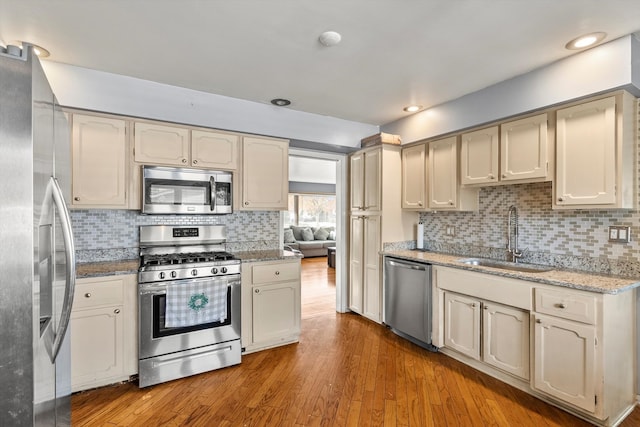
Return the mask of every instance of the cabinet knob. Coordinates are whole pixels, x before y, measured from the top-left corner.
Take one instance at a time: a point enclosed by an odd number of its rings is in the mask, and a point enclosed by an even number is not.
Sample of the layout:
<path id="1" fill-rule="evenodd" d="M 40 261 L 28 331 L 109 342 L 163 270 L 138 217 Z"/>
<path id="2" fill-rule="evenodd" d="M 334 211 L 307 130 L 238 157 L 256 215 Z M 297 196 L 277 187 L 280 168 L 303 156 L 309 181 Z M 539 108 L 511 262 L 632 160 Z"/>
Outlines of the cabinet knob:
<path id="1" fill-rule="evenodd" d="M 120 313 L 120 309 L 115 309 L 114 312 L 114 314 L 119 314 Z"/>
<path id="2" fill-rule="evenodd" d="M 502 174 L 502 178 L 507 178 L 507 174 Z"/>
<path id="3" fill-rule="evenodd" d="M 476 307 L 476 303 L 471 303 L 470 306 L 472 307 Z"/>
<path id="4" fill-rule="evenodd" d="M 187 163 L 187 159 L 183 158 L 182 161 L 183 164 L 186 164 Z"/>
<path id="5" fill-rule="evenodd" d="M 418 206 L 422 206 L 424 204 L 422 202 L 418 202 Z"/>
<path id="6" fill-rule="evenodd" d="M 281 273 L 278 271 L 276 271 L 275 274 L 277 276 Z"/>
<path id="7" fill-rule="evenodd" d="M 484 310 L 488 310 L 489 308 L 486 304 L 484 307 Z"/>
<path id="8" fill-rule="evenodd" d="M 76 201 L 80 201 L 80 197 L 74 197 L 75 202 Z"/>
<path id="9" fill-rule="evenodd" d="M 250 202 L 246 201 L 245 200 L 244 205 L 248 206 L 250 204 L 248 203 Z"/>
<path id="10" fill-rule="evenodd" d="M 488 178 L 493 180 L 494 179 L 494 175 L 493 174 L 489 174 L 488 177 Z"/>
<path id="11" fill-rule="evenodd" d="M 83 295 L 87 298 L 90 298 L 91 297 L 91 293 L 86 293 Z"/>
<path id="12" fill-rule="evenodd" d="M 260 292 L 260 290 L 259 289 L 255 289 L 254 292 L 254 293 L 259 294 Z"/>
<path id="13" fill-rule="evenodd" d="M 195 165 L 199 162 L 197 160 L 193 160 L 192 164 L 193 163 Z"/>
<path id="14" fill-rule="evenodd" d="M 536 323 L 537 323 L 541 324 L 542 322 L 542 320 L 540 319 L 536 319 Z"/>
<path id="15" fill-rule="evenodd" d="M 555 304 L 555 307 L 562 309 L 565 309 L 567 307 L 565 303 L 557 303 L 559 304 Z"/>
<path id="16" fill-rule="evenodd" d="M 563 202 L 565 200 L 563 199 L 565 198 L 562 197 L 558 198 L 559 203 L 560 202 Z"/>
<path id="17" fill-rule="evenodd" d="M 452 206 L 454 205 L 453 201 L 449 200 L 448 204 Z"/>

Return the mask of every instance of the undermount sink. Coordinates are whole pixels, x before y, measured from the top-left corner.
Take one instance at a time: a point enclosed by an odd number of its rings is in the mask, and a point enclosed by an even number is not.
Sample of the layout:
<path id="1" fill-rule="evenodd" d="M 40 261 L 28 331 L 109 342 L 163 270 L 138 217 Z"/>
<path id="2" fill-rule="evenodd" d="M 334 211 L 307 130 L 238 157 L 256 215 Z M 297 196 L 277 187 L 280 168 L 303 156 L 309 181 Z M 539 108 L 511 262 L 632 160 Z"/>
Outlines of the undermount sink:
<path id="1" fill-rule="evenodd" d="M 553 268 L 546 266 L 531 264 L 513 263 L 481 258 L 467 258 L 458 260 L 460 262 L 467 265 L 480 266 L 502 269 L 521 272 L 536 273 L 547 272 L 553 270 Z"/>

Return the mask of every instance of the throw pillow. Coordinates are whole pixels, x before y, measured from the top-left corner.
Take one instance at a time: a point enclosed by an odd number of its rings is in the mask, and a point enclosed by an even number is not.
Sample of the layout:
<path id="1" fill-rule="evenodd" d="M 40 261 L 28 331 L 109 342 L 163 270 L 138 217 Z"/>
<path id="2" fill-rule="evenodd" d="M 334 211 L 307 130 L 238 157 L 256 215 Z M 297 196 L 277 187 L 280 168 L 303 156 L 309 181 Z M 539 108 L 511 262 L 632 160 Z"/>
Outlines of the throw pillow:
<path id="1" fill-rule="evenodd" d="M 285 229 L 284 232 L 284 243 L 295 243 L 297 242 L 294 236 L 293 230 L 291 229 Z"/>
<path id="2" fill-rule="evenodd" d="M 315 240 L 327 240 L 328 236 L 329 236 L 329 232 L 325 229 L 321 227 L 315 231 L 314 236 Z"/>
<path id="3" fill-rule="evenodd" d="M 310 241 L 314 240 L 314 236 L 312 230 L 308 227 L 307 227 L 302 230 L 302 240 L 306 241 Z"/>
<path id="4" fill-rule="evenodd" d="M 328 240 L 335 240 L 335 230 L 334 232 L 333 230 L 329 232 Z"/>
<path id="5" fill-rule="evenodd" d="M 293 231 L 294 237 L 297 241 L 301 241 L 303 240 L 302 233 L 303 229 L 307 227 L 291 226 L 291 228 Z"/>

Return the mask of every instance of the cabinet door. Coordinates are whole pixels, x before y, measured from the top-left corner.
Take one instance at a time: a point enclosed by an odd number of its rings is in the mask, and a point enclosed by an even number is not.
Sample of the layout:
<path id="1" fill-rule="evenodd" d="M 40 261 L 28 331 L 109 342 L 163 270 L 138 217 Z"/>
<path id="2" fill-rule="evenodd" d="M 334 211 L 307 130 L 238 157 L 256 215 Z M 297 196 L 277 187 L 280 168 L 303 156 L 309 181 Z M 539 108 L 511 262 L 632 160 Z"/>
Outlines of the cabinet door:
<path id="1" fill-rule="evenodd" d="M 433 209 L 455 209 L 457 206 L 457 187 L 458 183 L 457 178 L 458 171 L 457 164 L 457 137 L 453 137 L 431 142 L 429 145 L 428 171 L 429 193 L 429 207 Z"/>
<path id="2" fill-rule="evenodd" d="M 524 379 L 529 379 L 529 312 L 491 302 L 484 302 L 483 307 L 483 334 L 483 361 L 500 369 Z"/>
<path id="3" fill-rule="evenodd" d="M 480 360 L 480 303 L 478 300 L 453 293 L 446 292 L 445 295 L 445 323 L 444 328 L 445 336 L 444 345 L 474 359 Z"/>
<path id="4" fill-rule="evenodd" d="M 253 343 L 261 343 L 271 341 L 277 342 L 289 338 L 293 335 L 300 333 L 300 281 L 258 286 L 253 287 L 252 297 L 253 317 L 252 321 Z"/>
<path id="5" fill-rule="evenodd" d="M 350 207 L 351 211 L 359 211 L 364 210 L 365 203 L 364 200 L 364 187 L 365 183 L 364 176 L 364 153 L 360 152 L 352 155 L 350 158 Z"/>
<path id="6" fill-rule="evenodd" d="M 364 257 L 364 224 L 365 220 L 363 216 L 352 216 L 350 223 L 350 238 L 349 243 L 350 247 L 349 254 L 350 258 L 349 267 L 349 309 L 357 313 L 363 314 L 364 285 L 363 281 Z"/>
<path id="7" fill-rule="evenodd" d="M 493 183 L 498 182 L 498 158 L 499 142 L 498 138 L 499 134 L 497 126 L 463 134 L 461 140 L 461 156 L 460 160 L 461 174 L 461 184 L 470 184 Z"/>
<path id="8" fill-rule="evenodd" d="M 616 200 L 615 188 L 616 178 L 616 105 L 614 96 L 557 111 L 556 138 L 557 151 L 556 166 L 556 204 L 561 206 L 580 205 L 598 205 L 615 204 Z"/>
<path id="9" fill-rule="evenodd" d="M 533 387 L 559 399 L 591 412 L 595 411 L 595 355 L 596 351 L 595 330 L 593 326 L 587 325 L 552 317 L 535 314 L 534 343 L 535 350 Z"/>
<path id="10" fill-rule="evenodd" d="M 547 114 L 543 114 L 535 116 L 501 124 L 501 141 L 500 145 L 501 155 L 501 174 L 500 179 L 504 181 L 543 178 L 548 176 L 548 145 Z"/>
<path id="11" fill-rule="evenodd" d="M 177 166 L 189 166 L 189 149 L 190 145 L 189 136 L 189 130 L 185 128 L 173 127 L 147 123 L 135 123 L 134 128 L 134 158 L 136 162 L 147 164 L 155 164 Z"/>
<path id="12" fill-rule="evenodd" d="M 72 129 L 72 192 L 73 196 L 72 207 L 115 207 L 126 208 L 126 167 L 127 152 L 126 125 L 123 120 L 75 114 L 71 117 L 73 122 Z"/>
<path id="13" fill-rule="evenodd" d="M 381 247 L 381 216 L 366 216 L 364 219 L 364 277 L 363 281 L 364 291 L 364 298 L 363 315 L 377 322 L 381 322 L 382 283 L 381 282 L 381 257 L 380 253 Z"/>
<path id="14" fill-rule="evenodd" d="M 381 210 L 382 168 L 382 149 L 376 149 L 371 151 L 366 151 L 364 159 L 364 209 L 370 211 L 377 211 Z"/>
<path id="15" fill-rule="evenodd" d="M 420 144 L 402 150 L 402 208 L 407 209 L 426 209 L 426 204 L 427 173 L 426 168 L 426 144 Z"/>
<path id="16" fill-rule="evenodd" d="M 239 136 L 231 134 L 197 130 L 191 130 L 191 163 L 193 167 L 212 168 L 216 168 L 228 170 L 237 170 L 238 160 Z"/>
<path id="17" fill-rule="evenodd" d="M 122 306 L 110 306 L 97 308 L 73 311 L 70 319 L 71 343 L 71 364 L 72 390 L 76 391 L 108 384 L 112 382 L 121 380 L 125 370 L 124 360 L 123 321 Z"/>
<path id="18" fill-rule="evenodd" d="M 255 209 L 263 209 L 284 210 L 288 209 L 288 141 L 253 137 L 243 137 L 242 184 L 242 208 L 250 210 Z"/>

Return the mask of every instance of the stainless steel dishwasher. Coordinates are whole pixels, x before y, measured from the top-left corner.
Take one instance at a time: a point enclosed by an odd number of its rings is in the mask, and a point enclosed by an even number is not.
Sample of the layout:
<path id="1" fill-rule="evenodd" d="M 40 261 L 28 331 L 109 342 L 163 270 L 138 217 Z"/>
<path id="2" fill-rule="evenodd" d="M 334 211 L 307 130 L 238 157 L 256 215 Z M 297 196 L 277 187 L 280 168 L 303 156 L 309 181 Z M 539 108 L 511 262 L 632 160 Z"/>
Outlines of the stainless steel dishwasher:
<path id="1" fill-rule="evenodd" d="M 437 347 L 431 344 L 432 321 L 431 316 L 432 311 L 431 302 L 431 265 L 385 256 L 384 269 L 384 303 L 385 313 L 384 322 L 395 333 L 431 351 L 437 351 Z"/>

